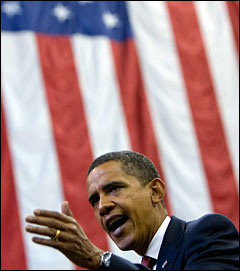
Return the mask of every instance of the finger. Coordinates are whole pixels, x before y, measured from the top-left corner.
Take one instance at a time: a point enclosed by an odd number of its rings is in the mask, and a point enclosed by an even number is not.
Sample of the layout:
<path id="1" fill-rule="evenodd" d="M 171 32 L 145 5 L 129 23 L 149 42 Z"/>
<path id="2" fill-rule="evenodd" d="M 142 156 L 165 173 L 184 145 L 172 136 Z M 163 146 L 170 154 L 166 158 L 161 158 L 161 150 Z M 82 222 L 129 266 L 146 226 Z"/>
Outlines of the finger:
<path id="1" fill-rule="evenodd" d="M 60 241 L 56 241 L 51 239 L 46 239 L 37 237 L 33 237 L 32 240 L 34 243 L 46 246 L 52 247 L 61 250 L 59 249 L 64 249 L 65 243 Z"/>
<path id="2" fill-rule="evenodd" d="M 74 216 L 71 210 L 68 202 L 66 201 L 64 201 L 61 206 L 62 213 L 63 213 L 69 216 L 74 217 Z"/>
<path id="3" fill-rule="evenodd" d="M 69 255 L 77 253 L 78 249 L 76 249 L 76 245 L 73 244 L 73 243 L 58 241 L 36 237 L 34 237 L 33 236 L 32 241 L 37 244 L 46 246 L 51 247 L 57 249 L 63 253 L 68 257 Z M 69 258 L 70 260 L 72 259 L 70 258 Z"/>
<path id="4" fill-rule="evenodd" d="M 56 234 L 56 229 L 50 228 L 36 227 L 29 225 L 28 224 L 25 228 L 26 231 L 31 233 L 38 234 L 50 237 L 50 238 L 54 238 Z"/>
<path id="5" fill-rule="evenodd" d="M 30 223 L 35 224 L 41 225 L 42 226 L 46 226 L 50 228 L 53 228 L 63 230 L 68 230 L 70 224 L 66 224 L 66 223 L 53 218 L 44 217 L 38 216 L 27 216 L 25 220 Z"/>
<path id="6" fill-rule="evenodd" d="M 74 218 L 72 223 L 66 223 L 52 218 L 36 216 L 29 216 L 25 218 L 26 221 L 30 223 L 48 227 L 49 228 L 53 228 L 56 230 L 58 229 L 63 231 L 70 232 L 74 234 L 77 234 L 78 230 L 80 232 L 82 232 L 82 228 L 79 225 L 75 219 Z"/>
<path id="7" fill-rule="evenodd" d="M 58 212 L 54 211 L 45 210 L 41 209 L 36 209 L 38 210 L 34 210 L 34 215 L 39 216 L 53 218 L 57 219 L 64 222 L 71 223 L 75 221 L 72 217 L 63 213 Z"/>
<path id="8" fill-rule="evenodd" d="M 41 235 L 51 237 L 49 238 L 54 238 L 56 235 L 57 230 L 52 228 L 35 227 L 30 225 L 27 225 L 25 228 L 26 231 L 32 233 Z M 69 241 L 75 241 L 76 239 L 76 235 L 71 234 L 73 233 L 61 231 L 59 236 L 58 240 Z"/>

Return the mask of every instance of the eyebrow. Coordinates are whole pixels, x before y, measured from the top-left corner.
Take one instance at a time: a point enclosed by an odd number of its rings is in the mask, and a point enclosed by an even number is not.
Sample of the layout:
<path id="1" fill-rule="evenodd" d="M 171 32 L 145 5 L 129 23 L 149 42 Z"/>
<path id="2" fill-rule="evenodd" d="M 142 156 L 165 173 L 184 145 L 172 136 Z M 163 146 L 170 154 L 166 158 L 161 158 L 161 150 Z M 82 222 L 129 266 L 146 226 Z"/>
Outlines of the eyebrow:
<path id="1" fill-rule="evenodd" d="M 105 191 L 106 191 L 112 187 L 116 185 L 126 186 L 126 184 L 124 182 L 120 181 L 112 181 L 108 183 L 104 185 L 103 184 L 102 190 Z M 91 205 L 92 203 L 92 202 L 98 195 L 98 193 L 96 192 L 94 193 L 90 196 L 88 200 Z"/>
<path id="2" fill-rule="evenodd" d="M 112 186 L 119 185 L 125 185 L 123 186 L 127 185 L 123 182 L 121 181 L 112 181 L 108 183 L 104 185 L 103 185 L 102 189 L 105 191 L 112 187 Z"/>

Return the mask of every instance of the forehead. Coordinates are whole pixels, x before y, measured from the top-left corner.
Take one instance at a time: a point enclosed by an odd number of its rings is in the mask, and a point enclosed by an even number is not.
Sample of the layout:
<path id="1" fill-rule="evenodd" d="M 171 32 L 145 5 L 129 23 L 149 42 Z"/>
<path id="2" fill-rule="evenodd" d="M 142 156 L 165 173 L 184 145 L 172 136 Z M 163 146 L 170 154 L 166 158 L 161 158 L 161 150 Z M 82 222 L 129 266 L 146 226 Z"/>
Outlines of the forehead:
<path id="1" fill-rule="evenodd" d="M 110 161 L 105 163 L 98 166 L 91 171 L 87 178 L 87 183 L 86 181 L 88 192 L 89 192 L 94 189 L 98 189 L 102 186 L 108 182 L 113 181 L 113 180 L 118 181 L 122 180 L 127 181 L 128 177 L 132 179 L 130 175 L 126 174 L 124 170 L 121 167 L 121 163 L 117 161 Z"/>

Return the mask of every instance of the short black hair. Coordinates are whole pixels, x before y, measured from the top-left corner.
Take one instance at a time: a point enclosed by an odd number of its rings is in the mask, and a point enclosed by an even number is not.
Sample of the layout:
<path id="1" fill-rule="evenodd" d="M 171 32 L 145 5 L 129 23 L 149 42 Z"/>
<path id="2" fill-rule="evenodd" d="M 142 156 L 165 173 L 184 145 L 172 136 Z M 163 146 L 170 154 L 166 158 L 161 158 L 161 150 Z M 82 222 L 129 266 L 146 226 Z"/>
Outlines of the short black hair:
<path id="1" fill-rule="evenodd" d="M 155 178 L 160 178 L 158 171 L 151 160 L 144 155 L 140 153 L 131 151 L 118 151 L 116 152 L 110 152 L 102 155 L 95 159 L 89 167 L 87 175 L 96 167 L 100 165 L 109 161 L 119 161 L 121 164 L 122 169 L 129 175 L 135 176 L 143 186 Z"/>

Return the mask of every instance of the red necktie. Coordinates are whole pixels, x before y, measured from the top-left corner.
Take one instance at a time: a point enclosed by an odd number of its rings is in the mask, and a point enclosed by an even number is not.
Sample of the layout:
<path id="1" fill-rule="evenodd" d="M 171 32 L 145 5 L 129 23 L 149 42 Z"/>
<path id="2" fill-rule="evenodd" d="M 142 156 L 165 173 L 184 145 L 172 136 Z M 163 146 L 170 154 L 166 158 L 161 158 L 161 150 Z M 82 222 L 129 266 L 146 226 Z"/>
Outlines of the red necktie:
<path id="1" fill-rule="evenodd" d="M 156 259 L 152 258 L 148 256 L 144 256 L 142 259 L 141 264 L 151 269 L 153 268 L 153 267 L 156 263 Z"/>

